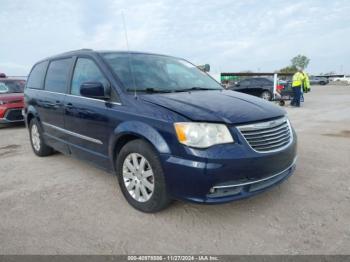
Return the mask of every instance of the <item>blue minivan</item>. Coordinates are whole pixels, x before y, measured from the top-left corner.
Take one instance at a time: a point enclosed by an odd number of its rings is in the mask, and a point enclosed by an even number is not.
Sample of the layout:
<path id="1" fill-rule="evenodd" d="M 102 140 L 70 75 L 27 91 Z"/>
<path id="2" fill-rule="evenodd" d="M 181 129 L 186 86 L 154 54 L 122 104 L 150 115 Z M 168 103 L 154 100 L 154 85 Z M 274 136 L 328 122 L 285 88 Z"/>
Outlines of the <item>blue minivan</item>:
<path id="1" fill-rule="evenodd" d="M 41 60 L 33 66 L 26 85 L 24 117 L 30 133 L 30 141 L 35 154 L 42 157 L 47 156 L 56 151 L 82 159 L 113 173 L 117 176 L 121 190 L 127 201 L 135 208 L 144 212 L 156 212 L 168 206 L 173 199 L 178 199 L 207 204 L 223 203 L 252 196 L 279 184 L 291 175 L 295 169 L 297 138 L 284 110 L 262 99 L 233 91 L 223 89 L 221 85 L 208 75 L 186 60 L 174 57 L 156 54 L 131 52 L 95 51 L 88 49 L 83 49 L 66 53 Z"/>

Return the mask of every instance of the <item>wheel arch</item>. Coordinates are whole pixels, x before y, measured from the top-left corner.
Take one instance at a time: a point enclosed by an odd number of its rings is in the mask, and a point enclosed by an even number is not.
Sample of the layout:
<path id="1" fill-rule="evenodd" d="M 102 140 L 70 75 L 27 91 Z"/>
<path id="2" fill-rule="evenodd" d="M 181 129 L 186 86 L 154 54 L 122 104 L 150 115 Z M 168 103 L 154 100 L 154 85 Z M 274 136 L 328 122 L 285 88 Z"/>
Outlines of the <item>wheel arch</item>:
<path id="1" fill-rule="evenodd" d="M 34 118 L 35 118 L 41 123 L 38 113 L 34 107 L 33 106 L 29 106 L 27 110 L 25 121 L 25 123 L 29 128 L 30 121 Z"/>
<path id="2" fill-rule="evenodd" d="M 112 162 L 112 166 L 115 171 L 115 165 L 118 153 L 124 145 L 133 140 L 138 139 L 142 139 L 149 143 L 159 154 L 170 154 L 170 150 L 168 145 L 165 140 L 162 136 L 156 129 L 149 125 L 142 122 L 136 121 L 129 121 L 121 124 L 115 129 L 110 139 L 109 146 L 109 155 Z"/>

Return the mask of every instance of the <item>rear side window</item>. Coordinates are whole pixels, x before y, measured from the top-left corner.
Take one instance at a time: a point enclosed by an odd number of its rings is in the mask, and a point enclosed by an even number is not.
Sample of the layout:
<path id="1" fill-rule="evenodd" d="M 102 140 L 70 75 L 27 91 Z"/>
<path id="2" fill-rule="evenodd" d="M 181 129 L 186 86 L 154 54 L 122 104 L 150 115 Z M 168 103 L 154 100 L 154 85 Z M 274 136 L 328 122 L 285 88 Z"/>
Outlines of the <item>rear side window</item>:
<path id="1" fill-rule="evenodd" d="M 251 84 L 251 80 L 247 80 L 249 79 L 245 80 L 242 80 L 240 83 L 241 86 L 247 86 Z"/>
<path id="2" fill-rule="evenodd" d="M 262 79 L 262 84 L 268 85 L 272 85 L 273 83 L 273 81 L 266 79 Z"/>
<path id="3" fill-rule="evenodd" d="M 257 79 L 251 79 L 249 82 L 250 85 L 260 85 L 263 83 Z"/>
<path id="4" fill-rule="evenodd" d="M 68 75 L 70 70 L 72 58 L 67 58 L 69 59 L 65 59 L 55 60 L 50 62 L 45 81 L 45 90 L 55 92 L 61 93 L 65 93 L 66 91 L 67 84 L 68 80 Z"/>
<path id="5" fill-rule="evenodd" d="M 43 87 L 43 82 L 45 75 L 46 70 L 48 62 L 46 61 L 44 62 L 42 62 L 35 65 L 30 74 L 26 86 L 29 88 L 38 89 L 42 89 Z"/>
<path id="6" fill-rule="evenodd" d="M 255 78 L 257 79 L 252 79 L 250 80 L 252 85 L 259 86 L 268 84 L 268 82 L 266 82 L 267 80 L 259 78 Z"/>

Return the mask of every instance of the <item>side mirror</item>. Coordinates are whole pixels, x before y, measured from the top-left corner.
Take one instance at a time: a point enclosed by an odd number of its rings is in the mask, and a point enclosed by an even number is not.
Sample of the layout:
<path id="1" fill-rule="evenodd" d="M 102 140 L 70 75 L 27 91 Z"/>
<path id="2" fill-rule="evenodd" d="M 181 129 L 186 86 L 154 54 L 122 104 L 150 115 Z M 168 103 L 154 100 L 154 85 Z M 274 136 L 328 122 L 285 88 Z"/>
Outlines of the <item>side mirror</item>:
<path id="1" fill-rule="evenodd" d="M 208 64 L 204 64 L 206 65 L 200 65 L 196 67 L 203 71 L 208 73 L 209 71 L 210 73 L 210 65 Z"/>
<path id="2" fill-rule="evenodd" d="M 105 87 L 102 83 L 98 82 L 86 82 L 80 85 L 80 93 L 82 96 L 92 98 L 105 100 L 110 98 L 110 87 Z"/>
<path id="3" fill-rule="evenodd" d="M 210 72 L 210 65 L 209 64 L 205 64 L 204 67 L 204 71 L 206 72 Z"/>

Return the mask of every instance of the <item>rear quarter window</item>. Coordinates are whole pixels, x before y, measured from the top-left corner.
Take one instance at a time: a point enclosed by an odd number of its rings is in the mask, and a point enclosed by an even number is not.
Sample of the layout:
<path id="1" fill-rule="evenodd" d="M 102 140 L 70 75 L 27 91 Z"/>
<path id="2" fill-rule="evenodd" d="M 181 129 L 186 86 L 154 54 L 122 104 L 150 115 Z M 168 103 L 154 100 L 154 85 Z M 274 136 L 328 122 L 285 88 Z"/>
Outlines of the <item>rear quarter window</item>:
<path id="1" fill-rule="evenodd" d="M 66 93 L 68 80 L 68 76 L 71 68 L 72 59 L 70 58 L 65 58 L 67 59 L 63 59 L 55 60 L 51 61 L 48 68 L 45 81 L 45 90 L 53 92 L 62 93 Z"/>
<path id="2" fill-rule="evenodd" d="M 262 79 L 262 84 L 269 85 L 273 85 L 273 81 L 266 79 Z"/>
<path id="3" fill-rule="evenodd" d="M 34 66 L 29 76 L 26 87 L 29 88 L 38 89 L 42 89 L 43 87 L 43 82 L 45 75 L 46 70 L 48 62 L 47 61 L 36 64 L 35 66 Z"/>

